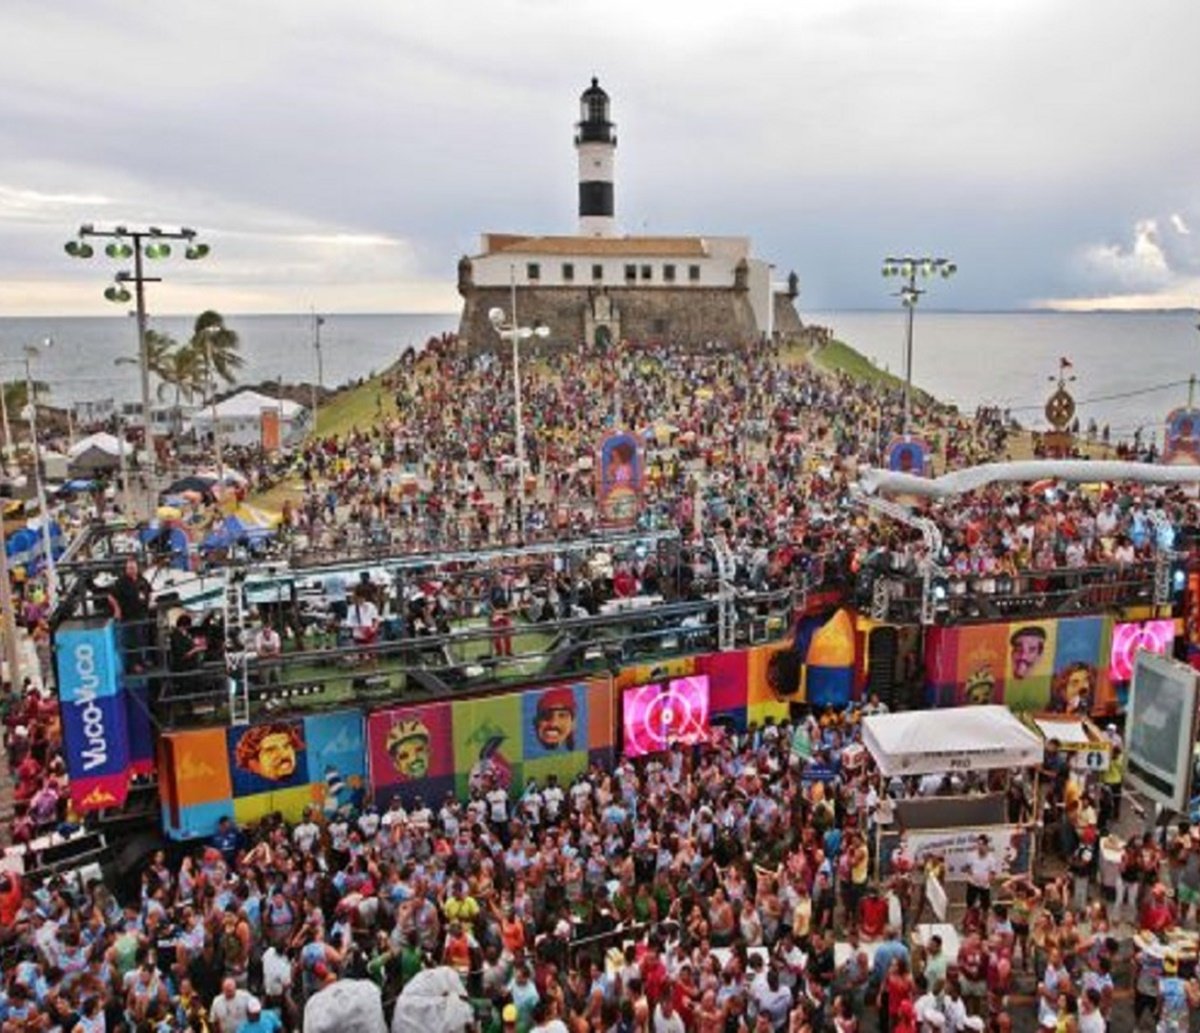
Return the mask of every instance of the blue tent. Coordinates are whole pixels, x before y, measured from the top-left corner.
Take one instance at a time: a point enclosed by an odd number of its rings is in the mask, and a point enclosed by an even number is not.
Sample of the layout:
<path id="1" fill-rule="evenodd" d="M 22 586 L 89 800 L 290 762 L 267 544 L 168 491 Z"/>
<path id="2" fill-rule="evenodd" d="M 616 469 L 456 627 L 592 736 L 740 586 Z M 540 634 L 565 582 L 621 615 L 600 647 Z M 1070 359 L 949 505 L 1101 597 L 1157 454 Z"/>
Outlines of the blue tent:
<path id="1" fill-rule="evenodd" d="M 139 541 L 145 547 L 157 542 L 160 548 L 165 544 L 170 555 L 170 565 L 172 569 L 187 571 L 190 567 L 190 540 L 186 532 L 178 525 L 162 524 L 155 521 L 139 532 Z"/>
<path id="2" fill-rule="evenodd" d="M 220 525 L 206 537 L 200 546 L 201 550 L 206 551 L 231 548 L 239 544 L 256 545 L 270 539 L 275 533 L 272 529 L 249 525 L 234 514 L 224 518 Z"/>

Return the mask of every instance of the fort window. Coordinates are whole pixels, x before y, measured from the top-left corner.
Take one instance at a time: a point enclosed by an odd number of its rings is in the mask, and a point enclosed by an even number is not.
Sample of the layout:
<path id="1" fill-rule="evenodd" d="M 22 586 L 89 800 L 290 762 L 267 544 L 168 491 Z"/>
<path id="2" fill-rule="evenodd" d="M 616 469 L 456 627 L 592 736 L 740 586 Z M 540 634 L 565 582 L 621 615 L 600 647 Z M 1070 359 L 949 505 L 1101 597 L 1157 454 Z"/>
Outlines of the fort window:
<path id="1" fill-rule="evenodd" d="M 652 278 L 652 266 L 647 264 L 646 264 L 641 266 L 641 279 L 644 281 L 650 281 Z"/>
<path id="2" fill-rule="evenodd" d="M 672 264 L 666 264 L 663 268 L 663 281 L 667 283 L 674 283 L 676 276 L 676 267 Z"/>
<path id="3" fill-rule="evenodd" d="M 700 274 L 701 270 L 699 265 L 690 265 L 688 269 L 688 277 L 690 282 L 697 283 L 700 281 Z"/>
<path id="4" fill-rule="evenodd" d="M 604 277 L 603 274 L 604 273 L 603 266 L 599 264 L 594 264 L 592 267 L 592 280 L 597 282 L 602 281 Z"/>
<path id="5" fill-rule="evenodd" d="M 540 267 L 539 263 L 532 263 L 527 263 L 527 279 L 530 281 L 536 281 L 540 280 Z"/>
<path id="6" fill-rule="evenodd" d="M 574 265 L 571 263 L 564 263 L 562 266 L 562 278 L 564 282 L 574 282 Z"/>
<path id="7" fill-rule="evenodd" d="M 625 264 L 625 281 L 632 282 L 636 280 L 637 272 L 637 267 L 633 264 Z"/>

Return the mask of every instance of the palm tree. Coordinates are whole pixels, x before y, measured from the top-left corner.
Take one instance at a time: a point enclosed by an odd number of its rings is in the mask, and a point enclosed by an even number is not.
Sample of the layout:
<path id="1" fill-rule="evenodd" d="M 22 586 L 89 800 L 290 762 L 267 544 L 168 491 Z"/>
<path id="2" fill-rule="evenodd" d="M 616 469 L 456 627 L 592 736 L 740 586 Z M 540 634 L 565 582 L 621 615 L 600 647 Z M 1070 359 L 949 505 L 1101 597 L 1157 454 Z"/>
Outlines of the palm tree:
<path id="1" fill-rule="evenodd" d="M 153 329 L 146 329 L 146 340 L 147 367 L 151 375 L 158 377 L 163 383 L 170 383 L 171 365 L 171 355 L 177 347 L 177 342 L 169 335 Z M 123 356 L 116 359 L 115 365 L 140 365 L 140 356 L 136 357 Z"/>
<path id="2" fill-rule="evenodd" d="M 232 385 L 236 380 L 236 373 L 245 363 L 238 350 L 240 342 L 237 333 L 226 326 L 223 317 L 214 310 L 206 310 L 197 317 L 190 346 L 196 349 L 201 361 L 206 365 L 211 361 L 211 370 L 207 372 L 210 377 Z"/>
<path id="3" fill-rule="evenodd" d="M 203 392 L 207 378 L 204 366 L 204 354 L 190 344 L 175 349 L 168 357 L 167 374 L 160 385 L 160 399 L 164 396 L 166 388 L 173 387 L 175 392 L 175 406 L 178 410 L 182 400 L 191 402 L 194 396 Z"/>

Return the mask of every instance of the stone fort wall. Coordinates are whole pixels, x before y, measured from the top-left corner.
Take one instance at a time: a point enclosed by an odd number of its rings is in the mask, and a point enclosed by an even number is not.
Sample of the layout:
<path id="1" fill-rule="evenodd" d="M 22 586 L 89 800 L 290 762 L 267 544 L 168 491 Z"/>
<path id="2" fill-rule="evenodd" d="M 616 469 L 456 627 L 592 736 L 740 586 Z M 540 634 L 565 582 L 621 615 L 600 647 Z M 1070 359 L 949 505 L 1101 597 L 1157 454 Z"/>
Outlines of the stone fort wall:
<path id="1" fill-rule="evenodd" d="M 615 334 L 618 338 L 645 341 L 659 339 L 690 345 L 701 345 L 711 341 L 742 342 L 757 340 L 761 335 L 746 291 L 729 288 L 609 287 L 606 292 L 612 311 Z M 522 327 L 542 323 L 552 331 L 544 344 L 553 347 L 577 347 L 594 335 L 595 313 L 604 309 L 604 302 L 596 303 L 597 289 L 582 287 L 521 287 L 517 296 L 517 318 Z M 512 295 L 507 287 L 463 286 L 464 303 L 458 337 L 472 352 L 495 350 L 501 343 L 487 316 L 490 309 L 498 306 L 508 315 Z M 786 294 L 776 297 L 776 331 L 785 336 L 803 332 L 800 319 Z"/>

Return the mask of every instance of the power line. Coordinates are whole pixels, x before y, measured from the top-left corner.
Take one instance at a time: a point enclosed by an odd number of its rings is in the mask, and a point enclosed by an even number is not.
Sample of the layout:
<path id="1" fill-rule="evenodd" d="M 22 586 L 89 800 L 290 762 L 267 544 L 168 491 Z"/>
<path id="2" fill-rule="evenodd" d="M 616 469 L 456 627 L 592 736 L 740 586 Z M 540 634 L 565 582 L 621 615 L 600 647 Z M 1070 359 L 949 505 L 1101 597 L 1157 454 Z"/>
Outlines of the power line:
<path id="1" fill-rule="evenodd" d="M 1189 378 L 1149 387 L 1095 396 L 1075 401 L 1076 407 L 1093 403 L 1123 399 L 1177 388 L 1182 386 L 1186 386 L 1191 382 Z M 1019 406 L 1008 406 L 1008 411 L 1013 412 L 1042 410 L 1044 403 Z"/>

